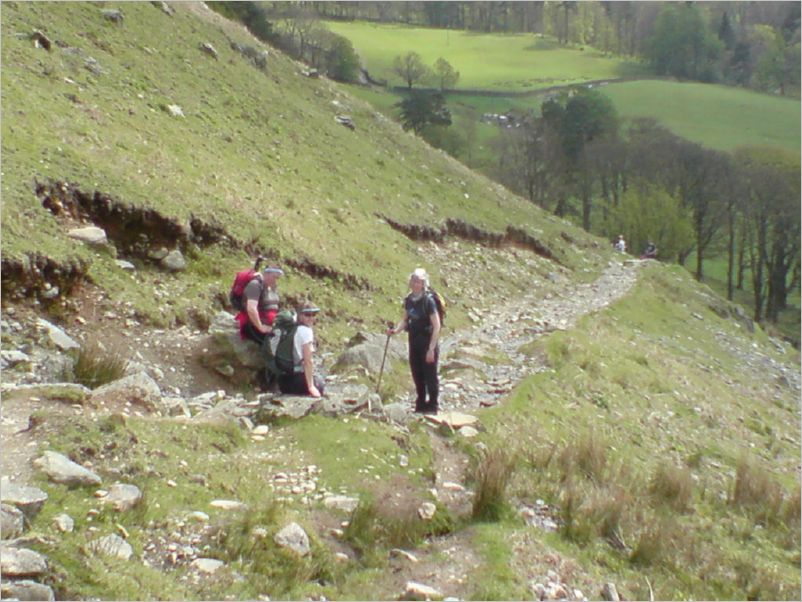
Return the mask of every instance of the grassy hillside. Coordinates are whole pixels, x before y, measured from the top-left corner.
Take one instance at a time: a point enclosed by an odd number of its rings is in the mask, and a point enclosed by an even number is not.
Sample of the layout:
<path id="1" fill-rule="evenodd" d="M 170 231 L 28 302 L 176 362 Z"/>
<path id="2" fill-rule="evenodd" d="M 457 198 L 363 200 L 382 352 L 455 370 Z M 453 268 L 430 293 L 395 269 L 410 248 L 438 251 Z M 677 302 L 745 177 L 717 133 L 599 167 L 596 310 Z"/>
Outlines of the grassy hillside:
<path id="1" fill-rule="evenodd" d="M 382 318 L 397 317 L 409 270 L 423 264 L 450 301 L 446 337 L 469 322 L 468 311 L 485 310 L 489 328 L 479 333 L 481 360 L 502 368 L 516 361 L 493 346 L 493 320 L 505 320 L 533 338 L 520 352 L 540 359 L 525 381 L 492 384 L 511 393 L 494 409 L 477 411 L 481 431 L 474 440 L 412 420 L 405 428 L 357 414 L 271 420 L 264 435 L 252 436 L 235 420 L 167 418 L 125 409 L 129 415 L 52 403 L 31 417 L 19 438 L 68 455 L 103 475 L 103 488 L 116 481 L 136 483 L 145 497 L 131 512 L 117 512 L 100 502 L 92 488 L 73 488 L 34 478 L 50 499 L 30 526 L 30 546 L 49 557 L 47 580 L 60 599 L 399 599 L 409 576 L 425 581 L 436 573 L 446 594 L 463 599 L 532 599 L 551 570 L 595 600 L 603 583 L 615 582 L 625 599 L 799 599 L 800 541 L 798 353 L 726 316 L 732 309 L 681 270 L 655 263 L 642 270 L 639 285 L 624 299 L 567 331 L 542 332 L 528 319 L 499 312 L 524 291 L 530 294 L 527 310 L 571 292 L 573 282 L 593 280 L 611 258 L 610 246 L 535 208 L 406 133 L 368 104 L 328 81 L 305 78 L 302 66 L 271 50 L 263 72 L 229 44 L 258 45 L 240 28 L 194 3 L 175 3 L 172 17 L 150 3 L 2 3 L 2 270 L 13 262 L 47 256 L 59 266 L 82 259 L 95 286 L 84 309 L 104 293 L 160 325 L 171 326 L 218 307 L 216 300 L 256 247 L 289 268 L 280 290 L 294 298 L 309 295 L 323 306 L 321 347 L 326 356 L 357 329 L 378 329 Z M 36 194 L 36 183 L 63 179 L 87 193 L 102 192 L 121 219 L 136 209 L 152 210 L 130 235 L 158 234 L 160 219 L 201 223 L 206 234 L 185 245 L 188 271 L 170 275 L 138 255 L 133 275 L 116 267 L 113 248 L 92 250 L 66 237 L 78 218 L 50 213 Z M 463 486 L 480 492 L 478 466 L 491 471 L 494 458 L 513 460 L 494 520 L 455 515 L 430 491 L 468 460 Z M 425 242 L 407 237 L 389 223 L 440 228 L 451 218 L 475 227 L 465 241 Z M 292 520 L 310 534 L 311 553 L 303 559 L 277 546 L 272 536 Z M 124 535 L 135 552 L 129 561 L 95 556 L 87 544 L 108 532 Z M 537 507 L 547 505 L 558 529 L 548 532 L 525 521 L 520 509 Z M 408 401 L 409 377 L 398 369 L 383 381 L 389 397 Z M 165 331 L 134 323 L 131 344 L 156 347 Z M 353 513 L 326 507 L 322 497 L 333 493 L 359 497 L 361 506 Z M 520 237 L 502 250 L 478 240 L 511 228 Z M 191 568 L 193 554 L 225 563 L 213 576 Z M 75 519 L 75 530 L 61 534 L 52 522 L 63 511 Z M 423 502 L 436 503 L 436 520 L 424 523 L 417 512 Z M 51 50 L 35 47 L 27 33 L 41 30 L 52 42 Z M 248 506 L 246 513 L 221 509 L 212 500 L 238 500 Z M 117 7 L 125 14 L 121 26 L 105 19 L 101 11 Z M 29 332 L 4 334 L 4 343 L 28 344 Z M 390 552 L 399 547 L 420 556 L 418 564 Z M 16 316 L 31 313 L 32 300 L 17 300 Z M 533 240 L 552 252 L 552 260 L 532 252 Z M 354 132 L 334 120 L 343 113 L 354 119 Z M 451 372 L 443 403 L 461 381 Z M 198 49 L 203 42 L 216 47 L 217 60 Z M 109 327 L 100 316 L 87 316 L 89 325 Z M 167 105 L 180 105 L 185 117 L 170 116 Z M 4 314 L 15 299 L 3 294 Z M 450 369 L 473 370 L 467 360 Z"/>
<path id="2" fill-rule="evenodd" d="M 52 497 L 35 524 L 43 530 L 60 511 L 76 517 L 76 532 L 60 536 L 59 546 L 35 545 L 52 559 L 59 596 L 71 599 L 254 599 L 268 594 L 272 599 L 397 599 L 411 570 L 425 582 L 437 573 L 445 594 L 468 600 L 532 600 L 534 584 L 556 570 L 567 587 L 579 589 L 590 599 L 600 599 L 601 584 L 612 582 L 626 599 L 746 599 L 797 600 L 800 593 L 799 393 L 779 376 L 781 367 L 797 370 L 799 354 L 718 315 L 723 302 L 681 269 L 654 264 L 642 271 L 638 285 L 626 298 L 598 314 L 589 315 L 575 328 L 531 341 L 521 351 L 546 358 L 549 368 L 525 379 L 498 407 L 478 412 L 484 429 L 478 440 L 431 429 L 416 420 L 404 430 L 358 416 L 327 418 L 316 416 L 271 425 L 268 438 L 247 438 L 236 426 L 134 418 L 42 415 L 51 448 L 78 458 L 91 458 L 95 471 L 125 475 L 147 492 L 145 501 L 133 512 L 121 514 L 101 508 L 86 491 L 40 482 Z M 423 528 L 443 538 L 427 538 L 413 509 L 430 496 L 436 472 L 461 459 L 459 452 L 471 458 L 471 466 L 502 466 L 511 459 L 509 486 L 498 495 L 500 511 L 496 520 L 459 519 L 439 506 L 440 521 Z M 86 543 L 89 526 L 102 533 L 123 528 L 142 563 L 86 559 L 73 551 Z M 256 529 L 272 534 L 291 519 L 303 525 L 312 539 L 312 553 L 303 560 L 282 551 Z M 168 541 L 180 546 L 189 541 L 228 566 L 219 573 L 199 580 L 185 560 L 169 561 Z M 360 497 L 364 506 L 352 515 L 326 510 L 301 486 L 312 478 L 319 492 L 337 492 Z M 551 532 L 527 523 L 519 510 L 544 506 L 559 527 Z M 233 498 L 249 505 L 249 512 L 234 514 L 210 507 L 211 500 Z M 389 550 L 400 546 L 422 559 L 420 564 L 399 562 Z M 192 522 L 190 512 L 208 512 L 208 524 Z M 345 518 L 355 525 L 333 537 L 332 532 Z M 411 514 L 392 509 L 394 499 L 410 505 Z M 469 471 L 466 486 L 479 490 L 478 479 Z M 444 563 L 454 572 L 438 572 Z"/>
<path id="3" fill-rule="evenodd" d="M 634 293 L 600 315 L 586 317 L 576 329 L 527 346 L 525 352 L 547 356 L 552 369 L 524 381 L 503 407 L 490 410 L 483 421 L 489 428 L 488 443 L 504 447 L 519 441 L 523 460 L 512 488 L 523 499 L 541 498 L 562 508 L 569 517 L 559 536 L 544 536 L 545 542 L 577 555 L 583 565 L 608 575 L 612 571 L 636 599 L 648 599 L 653 586 L 655 599 L 786 599 L 800 593 L 799 454 L 800 435 L 798 394 L 781 384 L 777 365 L 798 362 L 798 353 L 775 349 L 761 332 L 746 337 L 743 326 L 722 318 L 713 310 L 721 303 L 710 289 L 697 283 L 680 267 L 653 266 L 644 272 Z"/>
<path id="4" fill-rule="evenodd" d="M 392 70 L 393 58 L 413 51 L 419 53 L 426 64 L 431 66 L 440 57 L 445 58 L 460 74 L 457 89 L 507 90 L 512 91 L 535 90 L 552 86 L 579 83 L 583 81 L 644 75 L 647 71 L 637 63 L 613 58 L 591 48 L 565 48 L 548 39 L 527 34 L 478 34 L 469 32 L 386 24 L 327 21 L 326 26 L 333 31 L 350 39 L 372 77 L 388 81 L 393 85 L 406 85 Z"/>
<path id="5" fill-rule="evenodd" d="M 395 315 L 398 295 L 404 291 L 406 275 L 420 262 L 430 269 L 437 285 L 438 266 L 425 264 L 416 244 L 380 218 L 439 228 L 449 219 L 463 220 L 487 232 L 503 233 L 511 224 L 543 242 L 566 268 L 586 266 L 580 249 L 559 236 L 567 227 L 424 144 L 331 82 L 304 77 L 302 66 L 271 50 L 265 72 L 258 69 L 230 44 L 259 46 L 240 26 L 230 23 L 197 4 L 178 4 L 172 17 L 149 3 L 65 4 L 9 3 L 3 5 L 2 91 L 3 211 L 3 257 L 30 257 L 34 252 L 64 261 L 75 258 L 91 262 L 90 276 L 100 285 L 128 297 L 140 313 L 167 323 L 209 303 L 218 291 L 227 291 L 233 271 L 243 268 L 246 247 L 264 249 L 274 260 L 307 267 L 292 271 L 282 284 L 287 295 L 311 296 L 338 315 L 360 321 L 381 311 Z M 92 252 L 66 237 L 67 221 L 55 219 L 34 195 L 35 183 L 65 179 L 87 193 L 102 192 L 126 207 L 151 209 L 183 225 L 194 219 L 220 230 L 237 245 L 190 245 L 187 276 L 164 282 L 162 274 L 141 261 L 135 277 L 120 272 L 108 254 Z M 38 47 L 25 34 L 39 29 L 53 41 L 50 51 Z M 156 284 L 166 287 L 169 307 L 155 305 L 151 292 Z M 120 8 L 125 16 L 122 25 L 110 21 L 100 11 Z M 335 121 L 338 114 L 349 114 L 356 126 L 354 132 Z M 445 291 L 455 302 L 455 320 L 460 321 L 460 291 Z M 209 42 L 220 54 L 216 60 L 198 47 Z M 571 230 L 580 247 L 592 239 Z M 168 106 L 180 106 L 184 117 L 170 116 Z"/>

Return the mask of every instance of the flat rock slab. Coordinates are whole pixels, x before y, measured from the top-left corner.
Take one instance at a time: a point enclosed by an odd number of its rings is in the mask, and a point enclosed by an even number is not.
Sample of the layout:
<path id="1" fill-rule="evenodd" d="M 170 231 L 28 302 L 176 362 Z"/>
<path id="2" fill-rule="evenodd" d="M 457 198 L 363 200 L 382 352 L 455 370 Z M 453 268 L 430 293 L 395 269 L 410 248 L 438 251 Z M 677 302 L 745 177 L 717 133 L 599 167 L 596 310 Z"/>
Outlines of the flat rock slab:
<path id="1" fill-rule="evenodd" d="M 426 600 L 442 600 L 444 596 L 441 592 L 434 588 L 423 584 L 412 581 L 406 583 L 403 600 L 417 600 L 421 601 Z"/>
<path id="2" fill-rule="evenodd" d="M 51 587 L 29 580 L 22 580 L 18 581 L 4 581 L 0 586 L 0 596 L 4 599 L 15 599 L 23 602 L 34 601 L 41 601 L 50 602 L 55 600 L 55 596 Z"/>
<path id="3" fill-rule="evenodd" d="M 66 456 L 50 451 L 46 451 L 43 456 L 34 461 L 34 466 L 43 471 L 51 481 L 72 486 L 101 485 L 101 479 L 98 475 L 70 460 Z"/>
<path id="4" fill-rule="evenodd" d="M 88 399 L 91 394 L 91 390 L 83 385 L 75 383 L 48 383 L 44 384 L 32 384 L 18 385 L 4 384 L 1 389 L 4 397 L 14 399 L 29 399 L 32 397 L 51 400 L 82 404 Z"/>
<path id="5" fill-rule="evenodd" d="M 221 561 L 216 559 L 206 558 L 199 558 L 192 561 L 190 566 L 202 573 L 207 574 L 213 574 L 225 564 Z"/>
<path id="6" fill-rule="evenodd" d="M 47 331 L 50 341 L 63 351 L 66 351 L 72 349 L 80 349 L 80 345 L 65 333 L 62 329 L 47 321 L 40 318 L 38 321 L 38 325 Z"/>
<path id="7" fill-rule="evenodd" d="M 68 232 L 68 236 L 77 240 L 93 245 L 101 245 L 106 243 L 107 239 L 106 233 L 103 229 L 96 227 L 85 227 L 73 229 Z"/>
<path id="8" fill-rule="evenodd" d="M 0 497 L 3 503 L 14 506 L 23 512 L 30 521 L 41 509 L 44 504 L 48 499 L 48 495 L 39 488 L 16 484 L 4 477 L 0 481 Z"/>
<path id="9" fill-rule="evenodd" d="M 236 511 L 243 510 L 247 509 L 247 505 L 242 502 L 233 500 L 214 500 L 209 504 L 213 507 L 224 510 L 231 511 Z"/>
<path id="10" fill-rule="evenodd" d="M 45 557 L 34 551 L 28 549 L 3 546 L 0 549 L 0 572 L 5 578 L 10 577 L 33 577 L 41 575 L 47 572 L 47 563 Z"/>
<path id="11" fill-rule="evenodd" d="M 321 400 L 316 398 L 301 396 L 279 396 L 274 398 L 260 407 L 256 414 L 256 422 L 263 423 L 283 417 L 294 419 L 300 419 L 314 412 L 323 405 Z"/>
<path id="12" fill-rule="evenodd" d="M 431 415 L 424 415 L 425 419 L 436 424 L 445 424 L 456 430 L 462 427 L 471 425 L 478 423 L 479 419 L 476 417 L 471 415 L 453 411 L 449 411 Z"/>

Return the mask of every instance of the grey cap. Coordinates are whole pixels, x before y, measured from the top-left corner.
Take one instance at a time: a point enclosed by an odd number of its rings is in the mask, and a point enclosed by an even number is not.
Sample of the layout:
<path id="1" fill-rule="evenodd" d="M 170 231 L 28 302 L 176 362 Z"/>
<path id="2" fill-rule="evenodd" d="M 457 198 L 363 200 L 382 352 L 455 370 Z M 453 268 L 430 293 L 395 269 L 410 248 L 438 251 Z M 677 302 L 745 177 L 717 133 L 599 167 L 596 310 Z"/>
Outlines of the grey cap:
<path id="1" fill-rule="evenodd" d="M 284 273 L 282 269 L 274 266 L 268 266 L 262 270 L 263 275 L 264 274 L 271 274 L 283 275 Z"/>

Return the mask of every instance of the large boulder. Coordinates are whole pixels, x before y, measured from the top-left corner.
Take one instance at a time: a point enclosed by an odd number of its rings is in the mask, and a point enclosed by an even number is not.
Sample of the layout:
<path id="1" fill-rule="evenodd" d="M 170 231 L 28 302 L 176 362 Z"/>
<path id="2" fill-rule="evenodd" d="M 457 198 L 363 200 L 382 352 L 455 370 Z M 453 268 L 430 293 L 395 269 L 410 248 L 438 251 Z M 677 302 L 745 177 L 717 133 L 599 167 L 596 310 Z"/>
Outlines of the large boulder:
<path id="1" fill-rule="evenodd" d="M 326 397 L 321 400 L 319 410 L 323 415 L 334 416 L 341 415 L 363 410 L 380 411 L 382 407 L 380 396 L 371 389 L 364 385 L 347 384 L 345 385 L 331 385 L 326 388 Z"/>
<path id="2" fill-rule="evenodd" d="M 90 401 L 97 405 L 122 405 L 129 403 L 142 406 L 150 410 L 160 409 L 161 393 L 159 386 L 153 379 L 144 372 L 129 375 L 95 389 L 91 394 Z"/>
<path id="3" fill-rule="evenodd" d="M 305 396 L 279 396 L 271 399 L 262 404 L 255 415 L 255 423 L 260 424 L 271 423 L 280 418 L 288 418 L 297 420 L 319 410 L 324 400 Z"/>
<path id="4" fill-rule="evenodd" d="M 51 481 L 72 486 L 95 486 L 101 484 L 101 478 L 93 472 L 73 462 L 63 455 L 52 451 L 46 451 L 43 456 L 34 461 L 34 466 L 45 472 Z"/>
<path id="5" fill-rule="evenodd" d="M 0 571 L 4 578 L 13 577 L 33 577 L 41 575 L 47 572 L 47 565 L 46 558 L 37 552 L 28 549 L 3 546 L 0 549 Z"/>
<path id="6" fill-rule="evenodd" d="M 211 341 L 210 345 L 212 361 L 215 365 L 231 365 L 235 368 L 259 369 L 265 367 L 265 361 L 257 344 L 252 341 L 241 339 L 237 322 L 231 314 L 220 311 L 212 320 L 209 330 Z"/>
<path id="7" fill-rule="evenodd" d="M 407 354 L 406 340 L 401 336 L 390 337 L 389 345 L 385 334 L 367 333 L 358 333 L 349 341 L 347 349 L 340 355 L 332 368 L 332 372 L 348 372 L 358 366 L 371 375 L 380 373 L 386 345 L 387 351 L 387 357 L 384 363 L 384 371 L 390 372 L 392 360 L 403 360 Z"/>
<path id="8" fill-rule="evenodd" d="M 0 496 L 3 504 L 11 505 L 19 509 L 30 520 L 37 515 L 48 498 L 48 495 L 40 489 L 11 482 L 7 477 L 3 477 L 0 481 Z"/>

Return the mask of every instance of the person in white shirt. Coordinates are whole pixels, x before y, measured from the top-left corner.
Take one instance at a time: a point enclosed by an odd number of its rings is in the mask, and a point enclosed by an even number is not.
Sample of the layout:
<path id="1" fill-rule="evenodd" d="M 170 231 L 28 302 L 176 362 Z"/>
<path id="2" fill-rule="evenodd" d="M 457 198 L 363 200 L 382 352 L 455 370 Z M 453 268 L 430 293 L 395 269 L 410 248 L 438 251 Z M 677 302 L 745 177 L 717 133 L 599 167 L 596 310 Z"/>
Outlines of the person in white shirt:
<path id="1" fill-rule="evenodd" d="M 619 252 L 624 253 L 626 252 L 626 244 L 623 233 L 619 235 L 618 239 L 615 244 L 615 247 Z"/>
<path id="2" fill-rule="evenodd" d="M 280 392 L 287 394 L 307 395 L 317 398 L 322 396 L 324 391 L 324 384 L 321 378 L 315 376 L 313 358 L 315 348 L 313 327 L 320 309 L 311 304 L 305 304 L 298 311 L 298 324 L 293 341 L 293 355 L 294 365 L 292 374 L 282 374 L 278 381 Z"/>

